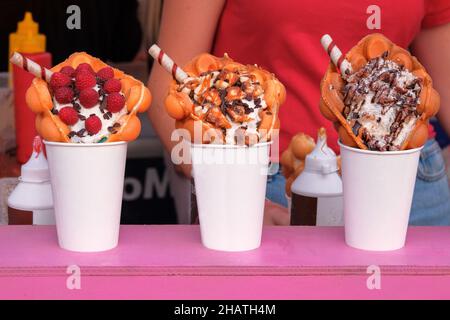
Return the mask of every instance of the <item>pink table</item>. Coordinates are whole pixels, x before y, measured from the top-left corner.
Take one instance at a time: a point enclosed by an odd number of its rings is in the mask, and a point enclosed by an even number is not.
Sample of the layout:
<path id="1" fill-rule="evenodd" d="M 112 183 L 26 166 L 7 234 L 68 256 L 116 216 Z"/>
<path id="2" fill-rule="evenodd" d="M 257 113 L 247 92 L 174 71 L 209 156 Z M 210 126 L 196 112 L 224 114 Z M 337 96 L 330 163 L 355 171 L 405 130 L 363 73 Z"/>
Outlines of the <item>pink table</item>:
<path id="1" fill-rule="evenodd" d="M 57 244 L 55 229 L 51 227 L 3 226 L 0 230 L 0 299 L 11 298 L 50 299 L 54 298 L 71 299 L 129 298 L 138 299 L 258 299 L 351 298 L 355 299 L 382 298 L 450 298 L 450 227 L 410 227 L 406 248 L 388 253 L 374 253 L 353 249 L 344 245 L 343 228 L 285 227 L 269 227 L 264 230 L 263 244 L 260 249 L 244 253 L 226 253 L 207 250 L 201 246 L 198 226 L 122 226 L 119 247 L 108 252 L 91 254 L 72 253 L 60 249 Z M 79 265 L 81 289 L 68 289 L 66 284 L 69 276 L 66 272 L 69 265 Z M 380 289 L 368 289 L 367 280 L 371 274 L 366 273 L 369 265 L 380 266 Z"/>

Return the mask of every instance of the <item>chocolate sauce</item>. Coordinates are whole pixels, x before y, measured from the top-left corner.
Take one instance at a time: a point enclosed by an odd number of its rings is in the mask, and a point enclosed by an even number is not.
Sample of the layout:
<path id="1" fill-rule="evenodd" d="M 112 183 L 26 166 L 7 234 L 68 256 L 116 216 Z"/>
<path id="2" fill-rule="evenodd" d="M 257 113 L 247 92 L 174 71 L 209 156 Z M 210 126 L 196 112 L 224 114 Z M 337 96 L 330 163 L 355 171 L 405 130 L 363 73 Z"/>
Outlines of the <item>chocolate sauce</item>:
<path id="1" fill-rule="evenodd" d="M 304 196 L 293 193 L 292 196 L 291 219 L 291 225 L 316 226 L 317 218 L 317 204 L 318 198 Z"/>

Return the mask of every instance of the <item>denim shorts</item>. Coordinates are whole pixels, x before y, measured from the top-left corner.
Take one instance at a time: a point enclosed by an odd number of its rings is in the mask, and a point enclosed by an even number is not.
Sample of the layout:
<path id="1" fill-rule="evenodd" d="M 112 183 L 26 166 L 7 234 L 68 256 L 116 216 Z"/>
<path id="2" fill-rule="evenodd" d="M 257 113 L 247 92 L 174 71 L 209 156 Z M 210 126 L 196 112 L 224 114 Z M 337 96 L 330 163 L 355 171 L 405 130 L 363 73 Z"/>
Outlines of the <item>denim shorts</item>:
<path id="1" fill-rule="evenodd" d="M 421 152 L 418 169 L 409 223 L 412 225 L 443 226 L 450 225 L 450 193 L 443 156 L 440 148 L 435 139 L 429 139 Z M 285 179 L 279 170 L 278 173 L 269 177 L 267 185 L 266 198 L 287 208 L 287 201 L 285 197 Z"/>
<path id="2" fill-rule="evenodd" d="M 409 224 L 413 225 L 450 225 L 450 194 L 444 159 L 440 148 L 437 142 L 431 138 L 425 145 L 421 153 L 419 163 L 410 218 Z"/>

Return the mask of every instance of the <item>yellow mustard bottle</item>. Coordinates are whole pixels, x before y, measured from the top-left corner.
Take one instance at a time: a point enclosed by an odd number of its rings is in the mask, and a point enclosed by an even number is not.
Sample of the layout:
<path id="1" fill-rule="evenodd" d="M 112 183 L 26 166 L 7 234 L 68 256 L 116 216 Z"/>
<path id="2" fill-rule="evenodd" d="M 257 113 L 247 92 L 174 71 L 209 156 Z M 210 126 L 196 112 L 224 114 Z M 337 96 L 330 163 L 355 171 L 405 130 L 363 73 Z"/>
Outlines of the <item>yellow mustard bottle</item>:
<path id="1" fill-rule="evenodd" d="M 26 92 L 34 79 L 34 75 L 15 65 L 11 67 L 10 78 L 14 93 L 16 144 L 16 158 L 19 163 L 24 163 L 28 160 L 32 153 L 32 143 L 37 133 L 35 127 L 35 122 L 36 116 L 28 107 L 26 101 Z M 52 58 L 50 53 L 46 52 L 46 37 L 39 33 L 39 25 L 33 21 L 31 12 L 26 12 L 24 20 L 18 23 L 18 28 L 17 32 L 10 35 L 10 53 L 16 51 L 45 68 L 51 68 L 51 62 Z"/>
<path id="2" fill-rule="evenodd" d="M 9 35 L 9 57 L 16 51 L 22 53 L 28 54 L 37 53 L 41 53 L 46 51 L 46 36 L 42 34 L 39 34 L 39 24 L 34 21 L 31 12 L 26 12 L 23 20 L 18 23 L 18 27 L 16 32 Z M 10 76 L 12 73 L 12 65 L 13 64 L 9 63 L 9 69 Z M 10 78 L 10 85 L 12 84 L 11 77 Z"/>

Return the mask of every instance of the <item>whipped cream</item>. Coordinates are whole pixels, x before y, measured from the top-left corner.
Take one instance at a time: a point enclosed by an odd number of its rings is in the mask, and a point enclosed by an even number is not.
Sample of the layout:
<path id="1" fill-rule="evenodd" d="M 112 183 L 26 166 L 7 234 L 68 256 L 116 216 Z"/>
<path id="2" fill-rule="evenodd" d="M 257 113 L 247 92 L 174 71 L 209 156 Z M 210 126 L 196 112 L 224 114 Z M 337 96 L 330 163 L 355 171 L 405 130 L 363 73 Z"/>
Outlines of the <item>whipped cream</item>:
<path id="1" fill-rule="evenodd" d="M 251 135 L 255 134 L 260 138 L 258 130 L 258 124 L 261 119 L 259 115 L 259 108 L 257 108 L 253 100 L 243 100 L 244 103 L 248 104 L 249 108 L 253 109 L 253 111 L 247 115 L 253 120 L 243 123 L 237 123 L 232 121 L 228 115 L 227 118 L 231 123 L 232 127 L 226 130 L 225 141 L 228 144 L 236 144 L 236 130 L 245 126 L 247 135 Z M 261 109 L 263 110 L 267 108 L 266 102 L 262 98 L 261 103 Z"/>
<path id="2" fill-rule="evenodd" d="M 413 129 L 418 119 L 417 107 L 420 103 L 419 97 L 422 86 L 421 80 L 403 67 L 392 61 L 386 59 L 386 53 L 382 56 L 371 60 L 362 68 L 348 77 L 343 91 L 344 97 L 344 116 L 352 128 L 354 134 L 360 137 L 370 150 L 386 151 L 391 150 L 399 150 Z"/>

